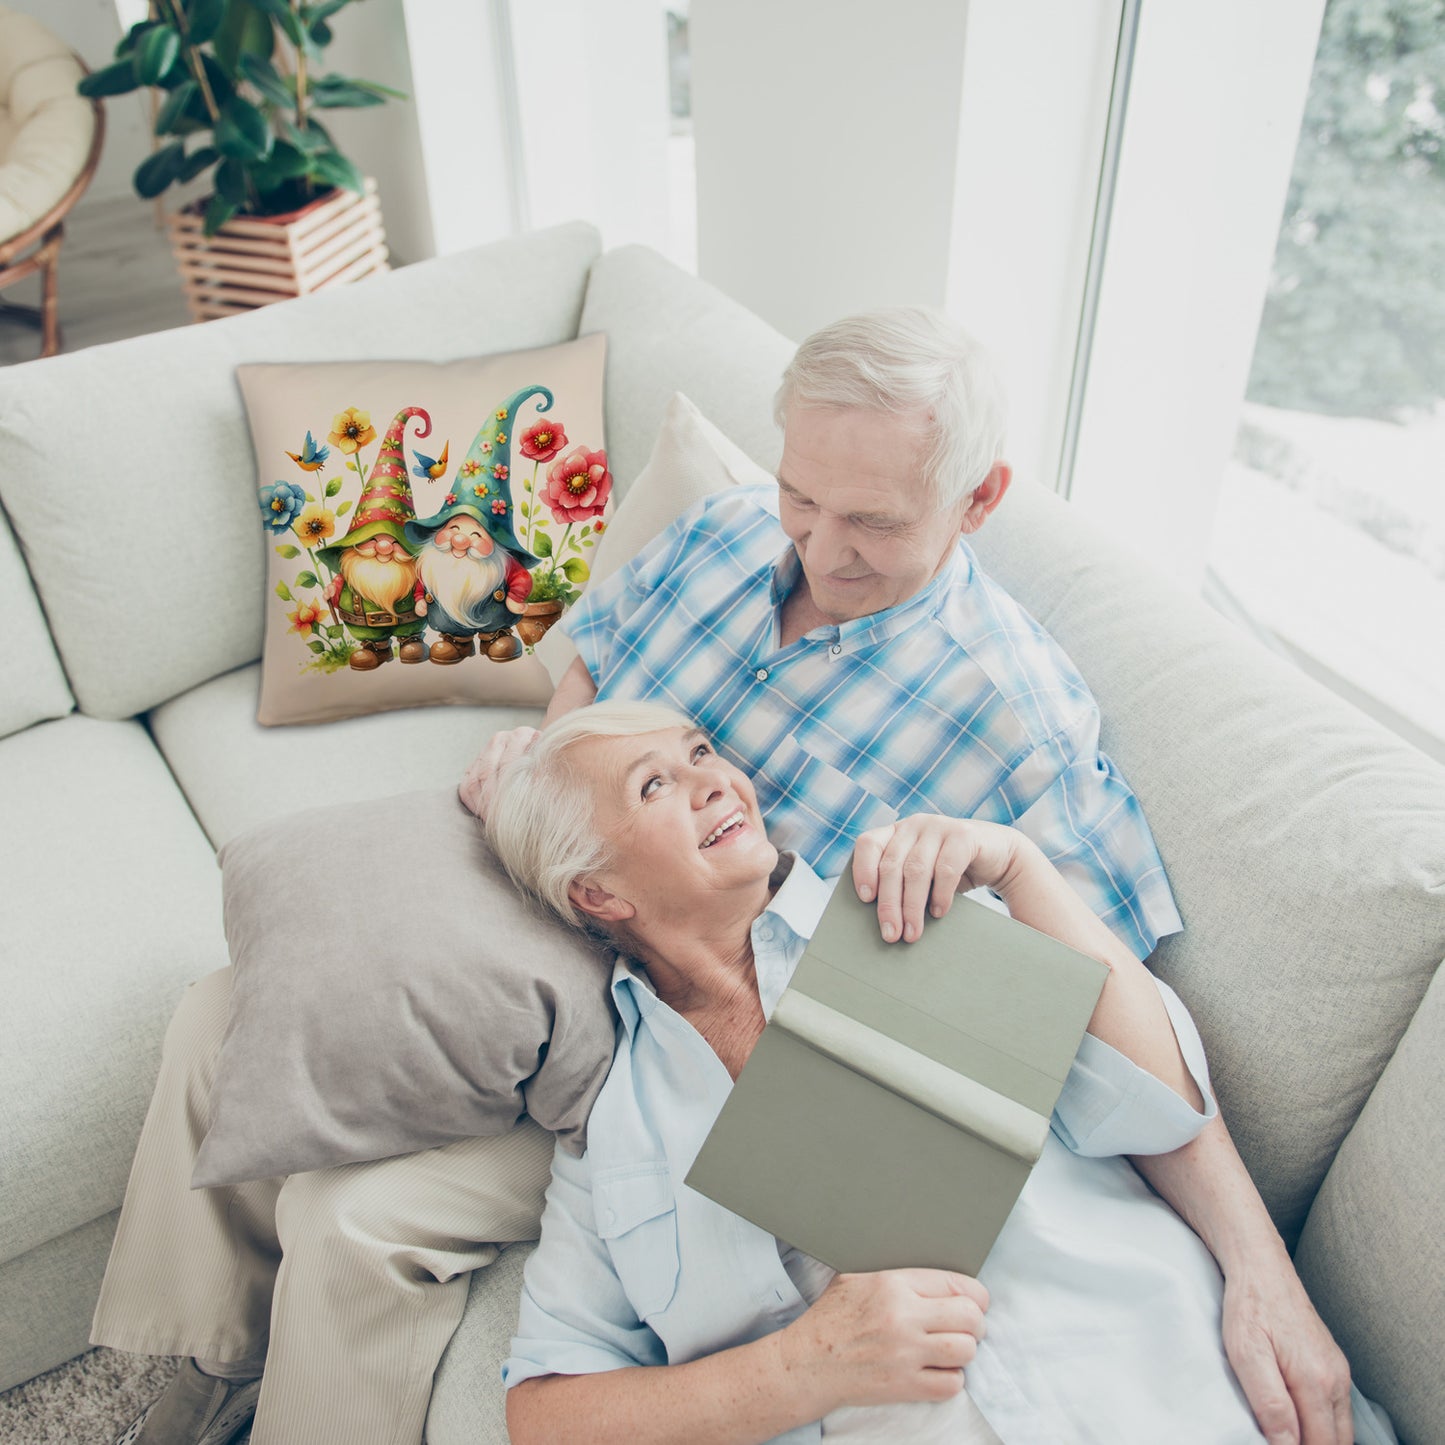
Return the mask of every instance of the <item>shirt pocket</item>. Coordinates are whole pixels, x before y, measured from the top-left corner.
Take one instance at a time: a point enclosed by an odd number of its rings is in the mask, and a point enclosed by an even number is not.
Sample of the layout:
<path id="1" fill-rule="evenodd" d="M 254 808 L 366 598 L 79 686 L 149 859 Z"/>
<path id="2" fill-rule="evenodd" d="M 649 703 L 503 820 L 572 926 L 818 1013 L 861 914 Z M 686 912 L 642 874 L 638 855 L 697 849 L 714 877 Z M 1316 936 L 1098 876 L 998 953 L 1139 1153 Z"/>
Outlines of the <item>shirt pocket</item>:
<path id="1" fill-rule="evenodd" d="M 679 1256 L 676 1199 L 666 1162 L 613 1169 L 595 1177 L 593 1191 L 598 1236 L 605 1241 L 620 1281 L 639 1318 L 647 1320 L 669 1307 L 676 1293 L 679 1275 Z"/>
<path id="2" fill-rule="evenodd" d="M 778 744 L 759 771 L 770 786 L 768 834 L 776 846 L 800 852 L 823 877 L 840 872 L 858 834 L 897 821 L 895 808 L 807 749 L 793 733 Z"/>

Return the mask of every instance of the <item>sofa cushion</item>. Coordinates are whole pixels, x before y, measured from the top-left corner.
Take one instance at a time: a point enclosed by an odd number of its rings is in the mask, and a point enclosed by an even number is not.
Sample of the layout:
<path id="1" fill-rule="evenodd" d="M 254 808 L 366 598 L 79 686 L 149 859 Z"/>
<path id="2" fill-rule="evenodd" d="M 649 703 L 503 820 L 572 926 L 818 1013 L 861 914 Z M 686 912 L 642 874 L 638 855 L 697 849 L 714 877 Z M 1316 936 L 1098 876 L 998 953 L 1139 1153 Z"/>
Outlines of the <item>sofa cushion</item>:
<path id="1" fill-rule="evenodd" d="M 324 721 L 394 708 L 444 703 L 547 704 L 553 688 L 542 663 L 525 654 L 497 662 L 470 638 L 518 626 L 510 640 L 519 655 L 537 622 L 521 613 L 539 579 L 565 585 L 546 602 L 555 611 L 581 594 L 596 543 L 591 527 L 611 499 L 603 432 L 604 335 L 595 334 L 556 346 L 438 364 L 408 361 L 246 366 L 237 369 L 258 460 L 259 528 L 264 532 L 268 559 L 265 647 L 259 719 L 268 724 Z M 341 572 L 357 565 L 379 569 L 390 581 L 370 593 L 354 594 Z M 444 648 L 448 633 L 466 636 L 473 655 L 449 664 L 428 659 L 427 647 Z M 490 554 L 475 561 L 444 546 L 459 526 Z M 379 665 L 363 640 L 383 641 L 392 665 Z M 418 614 L 413 589 L 421 584 L 428 600 Z M 516 591 L 499 604 L 494 593 L 515 581 Z M 596 463 L 601 484 L 593 487 L 589 459 Z M 378 545 L 400 552 L 364 557 Z M 381 626 L 367 626 L 362 615 L 380 616 Z M 496 578 L 479 585 L 479 567 Z M 568 479 L 587 483 L 575 496 Z M 408 646 L 421 658 L 408 666 Z M 347 663 L 372 662 L 370 671 Z"/>
<path id="2" fill-rule="evenodd" d="M 1163 942 L 1150 962 L 1189 1004 L 1204 1036 L 1222 1112 L 1287 1241 L 1296 1237 L 1320 1181 L 1403 1033 L 1445 948 L 1445 891 L 1440 884 L 1440 838 L 1445 835 L 1445 771 L 1273 656 L 1101 534 L 1063 501 L 1037 487 L 1018 486 L 974 539 L 981 563 L 1046 626 L 1077 664 L 1102 707 L 1102 747 L 1118 763 L 1143 803 L 1185 922 L 1184 932 Z"/>
<path id="3" fill-rule="evenodd" d="M 108 719 L 130 716 L 260 655 L 266 544 L 256 523 L 255 467 L 233 371 L 239 362 L 332 360 L 339 355 L 435 360 L 554 344 L 576 335 L 587 271 L 599 243 L 592 227 L 574 224 L 462 253 L 225 320 L 88 349 L 9 369 L 0 408 L 0 492 L 26 556 L 81 710 Z"/>
<path id="4" fill-rule="evenodd" d="M 781 453 L 781 435 L 772 421 L 772 399 L 795 345 L 747 309 L 644 247 L 626 246 L 606 253 L 592 267 L 581 324 L 581 331 L 604 330 L 610 339 L 607 369 L 607 432 L 612 469 L 622 495 L 645 466 L 671 397 L 680 390 L 701 412 L 771 474 Z"/>
<path id="5" fill-rule="evenodd" d="M 1445 970 L 1436 975 L 1418 1011 L 1324 1181 L 1307 1220 L 1296 1257 L 1301 1276 L 1318 1308 L 1350 1359 L 1358 1384 L 1370 1397 L 1386 1401 L 1402 1438 L 1420 1441 L 1440 1438 L 1445 1422 L 1445 1278 L 1445 1149 L 1441 1145 L 1445 1100 Z"/>
<path id="6" fill-rule="evenodd" d="M 24 561 L 7 522 L 0 516 L 0 594 L 9 599 L 9 625 L 5 632 L 6 644 L 0 662 L 0 738 L 44 720 L 62 717 L 73 709 L 74 703 Z"/>
<path id="7" fill-rule="evenodd" d="M 6 779 L 6 827 L 0 833 L 0 937 L 0 992 L 6 1001 L 0 1049 L 0 1263 L 108 1213 L 119 1204 L 154 1080 L 164 1027 L 185 984 L 227 962 L 220 916 L 220 877 L 210 848 L 145 730 L 137 723 L 109 723 L 73 715 L 0 740 L 0 768 Z"/>
<path id="8" fill-rule="evenodd" d="M 254 665 L 218 677 L 156 709 L 148 718 L 155 740 L 211 842 L 218 848 L 245 830 L 320 802 L 351 802 L 425 788 L 455 786 L 483 743 L 495 732 L 516 726 L 541 724 L 540 709 L 460 706 L 413 709 L 337 721 L 320 730 L 262 727 L 255 717 L 260 668 Z"/>

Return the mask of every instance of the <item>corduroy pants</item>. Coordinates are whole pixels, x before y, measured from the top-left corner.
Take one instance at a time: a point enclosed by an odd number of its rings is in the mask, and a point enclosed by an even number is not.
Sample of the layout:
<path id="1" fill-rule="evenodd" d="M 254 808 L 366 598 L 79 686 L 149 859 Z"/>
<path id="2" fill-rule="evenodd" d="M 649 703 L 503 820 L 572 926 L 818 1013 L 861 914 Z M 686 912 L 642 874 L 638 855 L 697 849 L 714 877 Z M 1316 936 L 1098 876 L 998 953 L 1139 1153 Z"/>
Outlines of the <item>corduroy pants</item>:
<path id="1" fill-rule="evenodd" d="M 527 1120 L 503 1137 L 478 1139 L 375 1163 L 351 1165 L 234 1187 L 191 1190 L 190 1177 L 206 1127 L 209 1091 L 227 1021 L 232 970 L 224 968 L 190 987 L 166 1035 L 160 1073 L 137 1151 L 93 1324 L 92 1343 L 138 1353 L 184 1355 L 221 1363 L 266 1358 L 252 1445 L 415 1445 L 421 1441 L 434 1371 L 465 1307 L 469 1272 L 492 1262 L 503 1243 L 536 1238 L 549 1174 L 553 1136 Z"/>

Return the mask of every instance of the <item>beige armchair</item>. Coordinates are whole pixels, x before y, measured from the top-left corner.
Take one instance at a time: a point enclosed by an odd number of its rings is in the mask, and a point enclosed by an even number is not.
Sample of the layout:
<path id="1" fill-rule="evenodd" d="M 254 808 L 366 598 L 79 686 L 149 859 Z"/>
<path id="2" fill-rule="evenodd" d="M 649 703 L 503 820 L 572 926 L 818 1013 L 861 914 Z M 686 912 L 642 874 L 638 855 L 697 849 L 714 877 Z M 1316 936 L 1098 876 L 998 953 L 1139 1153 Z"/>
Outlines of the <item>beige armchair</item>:
<path id="1" fill-rule="evenodd" d="M 0 314 L 20 315 L 41 325 L 43 356 L 58 352 L 57 269 L 65 216 L 89 184 L 98 163 L 104 128 L 102 106 L 77 94 L 76 86 L 86 69 L 58 38 L 32 17 L 0 6 L 0 290 L 38 272 L 42 277 L 42 298 L 39 308 L 0 304 Z"/>

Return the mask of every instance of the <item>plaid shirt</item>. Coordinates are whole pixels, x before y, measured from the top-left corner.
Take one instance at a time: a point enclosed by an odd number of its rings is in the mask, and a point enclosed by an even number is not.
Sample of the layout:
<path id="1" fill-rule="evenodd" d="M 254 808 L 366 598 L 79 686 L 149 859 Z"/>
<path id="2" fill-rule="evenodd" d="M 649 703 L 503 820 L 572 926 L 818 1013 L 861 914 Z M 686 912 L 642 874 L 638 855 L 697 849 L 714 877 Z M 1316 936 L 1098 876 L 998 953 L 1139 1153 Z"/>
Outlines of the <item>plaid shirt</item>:
<path id="1" fill-rule="evenodd" d="M 801 854 L 821 877 L 844 871 L 855 839 L 865 830 L 920 811 L 1013 824 L 1037 843 L 1099 916 L 1143 959 L 1162 937 L 1183 927 L 1139 802 L 1098 743 L 1098 706 L 1070 660 L 1032 617 L 980 570 L 966 542 L 924 591 L 896 607 L 836 626 L 817 627 L 787 647 L 779 647 L 780 607 L 801 576 L 801 565 L 779 524 L 774 490 L 747 486 L 715 495 L 682 516 L 620 572 L 589 589 L 569 614 L 567 627 L 598 687 L 598 698 L 644 698 L 669 704 L 705 728 L 722 754 L 752 775 L 772 842 Z"/>

